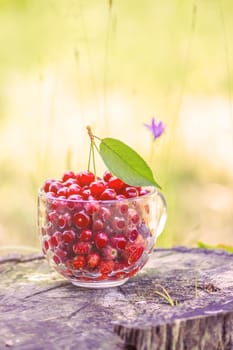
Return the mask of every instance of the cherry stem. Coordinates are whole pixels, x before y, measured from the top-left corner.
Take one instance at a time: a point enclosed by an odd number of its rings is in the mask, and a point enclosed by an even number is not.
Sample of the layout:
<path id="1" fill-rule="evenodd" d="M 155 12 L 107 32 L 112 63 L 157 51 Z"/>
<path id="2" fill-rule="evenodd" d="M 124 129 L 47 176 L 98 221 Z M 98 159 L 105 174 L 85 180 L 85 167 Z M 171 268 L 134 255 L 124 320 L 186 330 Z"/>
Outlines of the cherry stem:
<path id="1" fill-rule="evenodd" d="M 88 167 L 88 171 L 90 171 L 90 167 L 91 161 L 92 160 L 94 174 L 96 178 L 96 166 L 95 161 L 94 148 L 95 148 L 99 151 L 95 143 L 94 138 L 100 139 L 99 138 L 93 135 L 92 131 L 90 126 L 87 126 L 87 131 L 90 138 L 90 148 L 89 152 Z"/>

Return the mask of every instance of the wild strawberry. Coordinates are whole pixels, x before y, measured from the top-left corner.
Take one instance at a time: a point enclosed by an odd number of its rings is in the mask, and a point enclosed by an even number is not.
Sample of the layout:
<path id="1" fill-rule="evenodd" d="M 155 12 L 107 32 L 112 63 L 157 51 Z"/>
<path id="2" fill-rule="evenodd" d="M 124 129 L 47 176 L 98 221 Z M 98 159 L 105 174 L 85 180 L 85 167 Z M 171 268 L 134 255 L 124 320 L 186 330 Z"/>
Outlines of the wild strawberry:
<path id="1" fill-rule="evenodd" d="M 73 250 L 75 254 L 82 254 L 86 255 L 90 252 L 91 248 L 90 244 L 85 242 L 78 242 L 73 245 Z"/>
<path id="2" fill-rule="evenodd" d="M 95 240 L 95 244 L 98 249 L 102 249 L 103 248 L 107 245 L 108 241 L 108 237 L 106 233 L 104 232 L 100 232 L 96 235 Z"/>
<path id="3" fill-rule="evenodd" d="M 87 263 L 88 267 L 92 268 L 93 269 L 97 267 L 100 261 L 100 257 L 98 253 L 92 253 L 88 255 L 87 258 Z"/>
<path id="4" fill-rule="evenodd" d="M 81 255 L 76 256 L 73 260 L 72 263 L 72 264 L 75 269 L 82 269 L 84 268 L 86 264 L 86 260 L 85 256 Z"/>

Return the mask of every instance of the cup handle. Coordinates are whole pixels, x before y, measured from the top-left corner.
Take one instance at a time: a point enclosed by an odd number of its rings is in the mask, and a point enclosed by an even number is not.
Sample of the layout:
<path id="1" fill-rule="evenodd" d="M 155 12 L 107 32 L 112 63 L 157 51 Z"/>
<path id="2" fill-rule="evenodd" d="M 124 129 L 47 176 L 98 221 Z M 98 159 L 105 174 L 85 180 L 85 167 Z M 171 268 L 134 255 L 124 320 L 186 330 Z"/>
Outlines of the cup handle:
<path id="1" fill-rule="evenodd" d="M 161 192 L 157 192 L 158 196 L 160 200 L 160 202 L 158 211 L 159 215 L 158 216 L 158 220 L 156 236 L 158 238 L 162 232 L 165 226 L 165 224 L 167 220 L 167 204 L 165 199 L 162 193 Z"/>

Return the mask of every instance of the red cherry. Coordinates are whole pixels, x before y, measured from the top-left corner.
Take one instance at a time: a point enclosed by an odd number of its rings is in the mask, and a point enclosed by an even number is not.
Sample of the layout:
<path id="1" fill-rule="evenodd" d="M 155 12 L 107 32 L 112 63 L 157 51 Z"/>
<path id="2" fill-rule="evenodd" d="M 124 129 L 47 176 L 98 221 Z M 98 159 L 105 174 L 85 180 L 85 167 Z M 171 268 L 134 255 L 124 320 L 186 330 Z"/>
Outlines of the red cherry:
<path id="1" fill-rule="evenodd" d="M 102 275 L 106 275 L 112 272 L 114 267 L 114 262 L 111 260 L 102 260 L 99 265 L 99 270 Z"/>
<path id="2" fill-rule="evenodd" d="M 103 248 L 107 245 L 108 241 L 108 237 L 106 233 L 104 232 L 100 232 L 96 235 L 95 240 L 95 244 L 98 249 L 102 249 Z"/>
<path id="3" fill-rule="evenodd" d="M 97 267 L 100 261 L 100 257 L 98 253 L 92 253 L 88 255 L 87 258 L 87 265 L 91 268 L 93 268 Z"/>
<path id="4" fill-rule="evenodd" d="M 67 191 L 67 195 L 69 196 L 73 195 L 77 195 L 80 194 L 81 190 L 81 187 L 77 184 L 71 184 L 68 189 Z"/>
<path id="5" fill-rule="evenodd" d="M 108 187 L 116 190 L 117 191 L 121 190 L 125 185 L 125 183 L 120 179 L 116 177 L 113 177 L 109 179 L 108 183 Z"/>
<path id="6" fill-rule="evenodd" d="M 125 249 L 127 242 L 126 238 L 123 236 L 117 236 L 112 238 L 112 242 L 113 246 L 117 248 L 118 249 Z"/>
<path id="7" fill-rule="evenodd" d="M 82 187 L 88 185 L 94 181 L 95 177 L 95 175 L 91 172 L 86 171 L 82 171 L 78 173 L 76 177 L 78 181 L 78 182 Z"/>
<path id="8" fill-rule="evenodd" d="M 62 179 L 63 182 L 67 181 L 67 180 L 72 178 L 73 180 L 75 177 L 75 175 L 73 171 L 67 171 L 63 174 Z"/>
<path id="9" fill-rule="evenodd" d="M 138 191 L 136 187 L 130 186 L 128 187 L 126 187 L 123 192 L 123 193 L 127 198 L 131 198 L 139 196 L 138 195 Z"/>
<path id="10" fill-rule="evenodd" d="M 100 206 L 98 202 L 96 201 L 91 201 L 85 204 L 85 211 L 90 215 L 96 213 L 99 209 Z M 90 201 L 90 196 L 89 199 Z"/>
<path id="11" fill-rule="evenodd" d="M 64 262 L 67 256 L 67 252 L 59 248 L 56 248 L 54 253 L 56 254 L 53 257 L 53 261 L 54 259 L 55 263 L 60 264 L 58 263 Z"/>
<path id="12" fill-rule="evenodd" d="M 108 182 L 109 180 L 112 176 L 111 172 L 107 170 L 104 172 L 104 173 L 103 177 L 104 181 Z"/>
<path id="13" fill-rule="evenodd" d="M 76 235 L 74 231 L 72 230 L 65 230 L 62 235 L 63 241 L 67 243 L 70 243 L 74 241 L 76 237 Z"/>
<path id="14" fill-rule="evenodd" d="M 144 249 L 142 246 L 137 246 L 130 254 L 128 259 L 128 263 L 131 264 L 135 263 L 138 259 L 139 261 L 139 258 L 142 256 Z"/>
<path id="15" fill-rule="evenodd" d="M 136 211 L 134 209 L 130 209 L 129 212 L 129 217 L 131 221 L 133 224 L 137 224 L 139 222 L 140 218 Z"/>
<path id="16" fill-rule="evenodd" d="M 73 259 L 72 264 L 75 269 L 82 269 L 84 268 L 86 264 L 86 260 L 85 256 L 81 255 L 80 255 L 78 256 L 77 256 Z"/>
<path id="17" fill-rule="evenodd" d="M 100 219 L 95 219 L 97 220 L 94 220 L 92 227 L 94 231 L 99 231 L 103 229 L 104 228 L 104 224 L 103 223 Z"/>
<path id="18" fill-rule="evenodd" d="M 87 227 L 89 225 L 90 221 L 90 217 L 83 211 L 80 212 L 76 213 L 75 213 L 73 217 L 74 224 L 79 228 L 83 229 Z"/>
<path id="19" fill-rule="evenodd" d="M 82 197 L 84 200 L 88 200 L 90 196 L 91 192 L 89 188 L 86 188 L 82 190 L 81 193 Z"/>
<path id="20" fill-rule="evenodd" d="M 92 231 L 87 229 L 83 230 L 82 230 L 80 234 L 80 239 L 83 241 L 90 241 L 92 237 Z"/>
<path id="21" fill-rule="evenodd" d="M 49 246 L 52 250 L 54 248 L 58 245 L 58 241 L 56 237 L 54 236 L 53 236 L 49 238 L 48 242 Z"/>
<path id="22" fill-rule="evenodd" d="M 142 188 L 139 192 L 139 196 L 142 196 L 148 194 L 150 191 L 148 189 Z"/>
<path id="23" fill-rule="evenodd" d="M 124 215 L 124 213 L 125 215 L 128 211 L 129 206 L 128 203 L 125 203 L 121 202 L 123 203 L 120 202 L 118 208 L 119 212 Z"/>
<path id="24" fill-rule="evenodd" d="M 49 192 L 50 185 L 55 181 L 51 179 L 47 179 L 49 180 L 46 180 L 43 186 L 43 188 L 44 192 Z"/>
<path id="25" fill-rule="evenodd" d="M 99 180 L 100 181 L 95 181 L 90 184 L 90 189 L 91 193 L 93 196 L 97 196 L 101 195 L 101 194 L 105 189 L 105 184 L 104 182 Z"/>
<path id="26" fill-rule="evenodd" d="M 125 219 L 122 217 L 113 217 L 112 222 L 113 229 L 114 228 L 120 230 L 124 229 L 126 225 Z"/>
<path id="27" fill-rule="evenodd" d="M 77 184 L 77 182 L 76 178 L 69 178 L 69 179 L 64 182 L 63 181 L 63 186 L 69 187 L 70 186 L 74 184 Z"/>
<path id="28" fill-rule="evenodd" d="M 120 194 L 116 196 L 116 199 L 119 200 L 124 200 L 128 197 L 124 196 L 126 195 Z"/>
<path id="29" fill-rule="evenodd" d="M 102 249 L 101 254 L 102 255 L 104 259 L 108 260 L 112 260 L 116 259 L 118 254 L 117 249 L 109 245 L 106 246 L 106 247 Z"/>
<path id="30" fill-rule="evenodd" d="M 66 198 L 68 194 L 68 187 L 61 187 L 57 192 L 57 196 L 62 197 L 60 196 L 64 196 L 64 198 Z"/>
<path id="31" fill-rule="evenodd" d="M 115 190 L 110 188 L 105 189 L 103 192 L 102 192 L 100 196 L 100 200 L 112 200 L 116 198 L 116 194 L 117 195 Z"/>
<path id="32" fill-rule="evenodd" d="M 129 241 L 134 242 L 137 238 L 139 234 L 137 229 L 135 228 L 131 229 L 128 230 L 128 235 L 127 233 Z"/>
<path id="33" fill-rule="evenodd" d="M 59 181 L 54 181 L 50 184 L 49 188 L 49 192 L 54 192 L 56 195 L 58 191 L 62 186 L 62 183 Z"/>
<path id="34" fill-rule="evenodd" d="M 83 254 L 85 255 L 89 254 L 91 248 L 89 243 L 83 242 L 79 242 L 73 245 L 73 250 L 75 254 Z"/>

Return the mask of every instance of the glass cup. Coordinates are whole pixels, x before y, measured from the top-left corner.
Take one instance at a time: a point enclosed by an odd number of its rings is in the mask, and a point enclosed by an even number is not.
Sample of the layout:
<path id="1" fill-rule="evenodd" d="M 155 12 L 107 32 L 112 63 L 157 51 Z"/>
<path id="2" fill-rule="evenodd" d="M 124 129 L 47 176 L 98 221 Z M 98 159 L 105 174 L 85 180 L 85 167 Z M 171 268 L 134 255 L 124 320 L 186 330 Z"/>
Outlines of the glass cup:
<path id="1" fill-rule="evenodd" d="M 166 222 L 167 214 L 166 202 L 160 191 L 153 187 L 146 187 L 148 193 L 139 197 L 104 201 L 94 200 L 90 201 L 53 198 L 40 189 L 38 195 L 38 224 L 42 250 L 51 267 L 75 285 L 83 287 L 96 288 L 112 287 L 121 285 L 138 272 L 146 263 L 154 248 L 157 237 L 161 234 Z"/>

